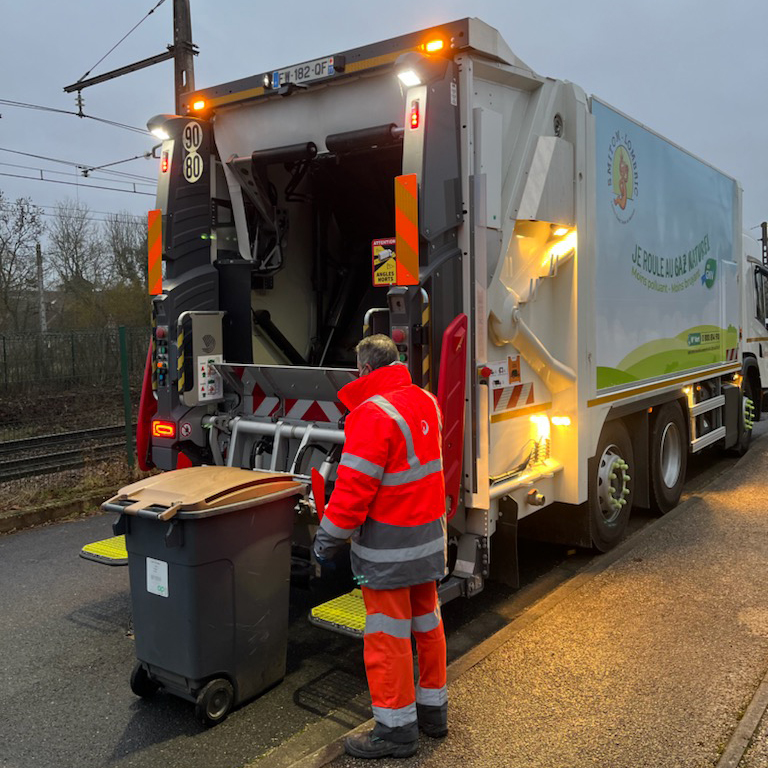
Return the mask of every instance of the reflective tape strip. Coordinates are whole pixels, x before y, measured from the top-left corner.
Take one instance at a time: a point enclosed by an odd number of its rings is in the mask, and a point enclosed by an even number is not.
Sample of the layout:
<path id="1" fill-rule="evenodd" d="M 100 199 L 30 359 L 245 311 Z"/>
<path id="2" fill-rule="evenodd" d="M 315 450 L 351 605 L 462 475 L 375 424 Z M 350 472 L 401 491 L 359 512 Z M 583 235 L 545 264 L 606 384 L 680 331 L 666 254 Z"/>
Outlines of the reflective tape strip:
<path id="1" fill-rule="evenodd" d="M 348 467 L 368 476 L 375 479 L 380 480 L 385 473 L 384 468 L 363 458 L 347 452 L 342 454 L 339 464 L 340 467 Z"/>
<path id="2" fill-rule="evenodd" d="M 412 434 L 408 425 L 404 418 L 397 410 L 387 399 L 380 395 L 376 395 L 370 398 L 365 402 L 372 402 L 384 411 L 389 417 L 393 419 L 398 426 L 405 440 L 408 463 L 410 467 L 416 467 L 419 463 L 415 451 Z"/>
<path id="3" fill-rule="evenodd" d="M 420 686 L 416 686 L 416 703 L 429 706 L 441 706 L 447 704 L 447 686 L 438 689 L 424 688 Z"/>
<path id="4" fill-rule="evenodd" d="M 357 528 L 357 527 L 349 529 L 342 528 L 331 522 L 326 513 L 323 517 L 320 523 L 320 527 L 327 533 L 333 537 L 339 539 L 348 539 Z"/>
<path id="5" fill-rule="evenodd" d="M 442 459 L 436 459 L 425 464 L 417 466 L 411 469 L 395 472 L 384 472 L 382 479 L 381 486 L 397 486 L 423 479 L 431 475 L 442 471 Z"/>
<path id="6" fill-rule="evenodd" d="M 414 616 L 412 620 L 412 631 L 415 632 L 423 632 L 422 633 L 431 631 L 439 626 L 441 619 L 440 609 L 437 605 L 434 610 L 430 613 L 417 616 Z"/>
<path id="7" fill-rule="evenodd" d="M 441 537 L 423 545 L 391 549 L 374 549 L 363 546 L 353 541 L 351 545 L 352 551 L 359 557 L 370 562 L 379 563 L 408 562 L 443 551 L 445 546 L 445 539 Z"/>
<path id="8" fill-rule="evenodd" d="M 396 619 L 380 613 L 366 615 L 365 628 L 365 635 L 380 632 L 399 639 L 409 639 L 411 634 L 411 619 Z"/>
<path id="9" fill-rule="evenodd" d="M 152 210 L 148 212 L 148 291 L 150 295 L 158 295 L 162 294 L 162 210 Z"/>
<path id="10" fill-rule="evenodd" d="M 379 723 L 385 726 L 392 728 L 409 725 L 417 721 L 417 715 L 416 704 L 414 703 L 400 708 L 392 709 L 383 707 L 373 706 L 372 708 L 374 719 Z"/>
<path id="11" fill-rule="evenodd" d="M 407 174 L 395 177 L 395 195 L 396 279 L 396 285 L 419 285 L 419 231 L 418 208 L 418 183 L 416 174 Z"/>

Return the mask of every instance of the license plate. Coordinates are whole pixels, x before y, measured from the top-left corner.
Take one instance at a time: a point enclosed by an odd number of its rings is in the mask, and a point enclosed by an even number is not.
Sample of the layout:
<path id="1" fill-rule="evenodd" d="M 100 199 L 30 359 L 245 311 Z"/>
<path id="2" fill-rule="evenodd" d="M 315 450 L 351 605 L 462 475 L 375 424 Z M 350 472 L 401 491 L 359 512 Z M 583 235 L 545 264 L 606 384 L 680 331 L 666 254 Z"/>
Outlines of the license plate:
<path id="1" fill-rule="evenodd" d="M 288 83 L 301 84 L 306 83 L 333 75 L 335 73 L 334 64 L 334 57 L 331 56 L 292 66 L 272 73 L 272 88 L 277 88 Z"/>

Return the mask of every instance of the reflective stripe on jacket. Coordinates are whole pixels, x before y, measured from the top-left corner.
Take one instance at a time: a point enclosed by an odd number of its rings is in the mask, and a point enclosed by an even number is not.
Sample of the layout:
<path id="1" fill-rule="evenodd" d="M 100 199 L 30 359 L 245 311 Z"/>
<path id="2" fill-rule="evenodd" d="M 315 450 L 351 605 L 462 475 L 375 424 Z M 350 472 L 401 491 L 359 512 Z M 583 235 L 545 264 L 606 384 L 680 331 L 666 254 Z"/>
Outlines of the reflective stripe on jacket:
<path id="1" fill-rule="evenodd" d="M 371 589 L 390 589 L 414 585 L 442 578 L 445 574 L 446 558 L 445 496 L 441 450 L 441 415 L 435 397 L 412 384 L 408 369 L 399 362 L 379 369 L 346 385 L 339 392 L 340 399 L 350 410 L 345 427 L 345 442 L 333 493 L 315 539 L 315 552 L 326 559 L 350 536 L 353 572 Z"/>

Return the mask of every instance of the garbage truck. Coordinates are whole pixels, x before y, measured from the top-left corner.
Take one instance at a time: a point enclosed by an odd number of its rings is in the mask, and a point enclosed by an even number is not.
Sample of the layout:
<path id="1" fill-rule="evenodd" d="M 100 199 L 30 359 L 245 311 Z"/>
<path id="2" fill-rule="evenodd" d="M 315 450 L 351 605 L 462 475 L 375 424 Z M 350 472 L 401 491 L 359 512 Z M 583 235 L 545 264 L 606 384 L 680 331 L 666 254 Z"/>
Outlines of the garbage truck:
<path id="1" fill-rule="evenodd" d="M 288 474 L 309 483 L 313 470 L 323 479 L 296 507 L 293 551 L 309 559 L 318 506 L 332 490 L 344 441 L 344 413 L 337 390 L 355 377 L 355 345 L 365 334 L 388 333 L 416 383 L 436 394 L 444 415 L 443 454 L 449 538 L 449 573 L 440 587 L 441 600 L 478 594 L 488 577 L 516 585 L 518 534 L 608 550 L 623 538 L 633 508 L 672 509 L 680 498 L 689 455 L 711 446 L 743 453 L 749 442 L 757 392 L 742 367 L 741 332 L 768 350 L 763 307 L 759 332 L 743 329 L 742 288 L 747 277 L 741 230 L 741 190 L 736 180 L 571 82 L 541 76 L 514 54 L 497 30 L 475 18 L 466 19 L 267 71 L 184 95 L 182 115 L 157 115 L 147 126 L 162 138 L 156 210 L 151 216 L 150 247 L 162 253 L 162 290 L 153 298 L 153 326 L 138 428 L 139 461 L 164 470 L 206 464 Z"/>

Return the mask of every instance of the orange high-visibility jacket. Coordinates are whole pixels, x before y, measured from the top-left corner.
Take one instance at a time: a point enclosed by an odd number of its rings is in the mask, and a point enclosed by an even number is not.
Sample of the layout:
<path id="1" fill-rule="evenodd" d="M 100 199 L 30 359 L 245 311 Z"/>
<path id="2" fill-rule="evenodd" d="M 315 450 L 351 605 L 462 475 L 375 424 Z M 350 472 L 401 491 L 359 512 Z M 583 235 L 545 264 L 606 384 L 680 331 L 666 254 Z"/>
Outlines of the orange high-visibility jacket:
<path id="1" fill-rule="evenodd" d="M 334 489 L 315 538 L 315 554 L 326 560 L 351 536 L 351 566 L 361 582 L 374 589 L 392 589 L 419 584 L 442 578 L 446 569 L 446 507 L 441 448 L 441 413 L 435 397 L 413 384 L 406 366 L 394 362 L 352 382 L 340 389 L 339 398 L 351 410 L 345 425 L 345 442 Z"/>

